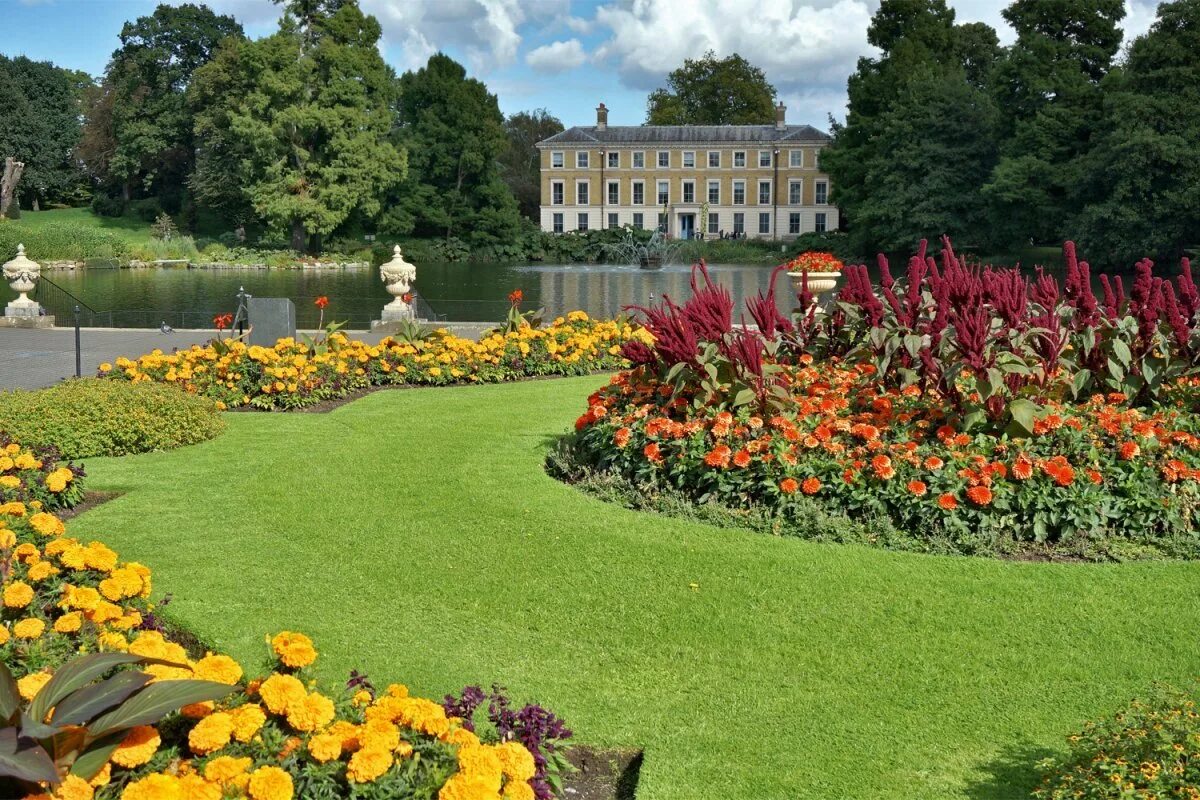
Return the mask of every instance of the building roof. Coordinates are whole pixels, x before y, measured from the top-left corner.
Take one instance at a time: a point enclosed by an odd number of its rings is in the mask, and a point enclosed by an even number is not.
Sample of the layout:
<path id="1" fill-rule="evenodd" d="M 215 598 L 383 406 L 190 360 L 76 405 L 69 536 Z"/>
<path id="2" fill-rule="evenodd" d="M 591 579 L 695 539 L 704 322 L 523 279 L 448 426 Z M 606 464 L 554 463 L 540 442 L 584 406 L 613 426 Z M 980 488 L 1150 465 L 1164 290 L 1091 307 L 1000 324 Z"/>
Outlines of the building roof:
<path id="1" fill-rule="evenodd" d="M 543 140 L 537 145 L 580 144 L 642 144 L 769 143 L 788 141 L 827 142 L 830 136 L 809 125 L 787 125 L 781 132 L 773 125 L 716 125 L 608 126 L 603 131 L 594 126 L 574 126 Z"/>

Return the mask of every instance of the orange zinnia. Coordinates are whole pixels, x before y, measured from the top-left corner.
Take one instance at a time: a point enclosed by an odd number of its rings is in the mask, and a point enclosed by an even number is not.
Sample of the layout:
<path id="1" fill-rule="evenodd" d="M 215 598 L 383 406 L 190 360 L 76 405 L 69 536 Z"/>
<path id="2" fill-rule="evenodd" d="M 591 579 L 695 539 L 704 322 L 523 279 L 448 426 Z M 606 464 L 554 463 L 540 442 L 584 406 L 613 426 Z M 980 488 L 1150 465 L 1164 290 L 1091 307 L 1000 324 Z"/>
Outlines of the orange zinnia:
<path id="1" fill-rule="evenodd" d="M 643 455 L 649 460 L 656 463 L 661 462 L 662 458 L 660 447 L 657 443 L 652 442 L 646 445 L 643 450 Z"/>
<path id="2" fill-rule="evenodd" d="M 937 503 L 943 510 L 953 510 L 957 508 L 958 503 L 955 497 L 950 494 L 943 494 L 938 497 Z"/>
<path id="3" fill-rule="evenodd" d="M 809 477 L 803 482 L 802 487 L 803 492 L 808 495 L 816 494 L 821 488 L 822 485 L 819 479 L 815 477 Z"/>
<path id="4" fill-rule="evenodd" d="M 716 468 L 725 468 L 729 466 L 732 453 L 731 449 L 725 445 L 719 445 L 705 456 L 705 461 L 706 465 Z"/>
<path id="5" fill-rule="evenodd" d="M 907 487 L 910 492 L 918 497 L 926 495 L 927 489 L 927 485 L 923 482 L 919 480 L 915 480 L 908 482 Z"/>
<path id="6" fill-rule="evenodd" d="M 936 470 L 940 468 L 945 464 L 941 458 L 934 456 L 930 456 L 925 459 L 924 465 L 927 469 Z"/>
<path id="7" fill-rule="evenodd" d="M 1130 441 L 1126 441 L 1121 444 L 1118 449 L 1118 455 L 1123 460 L 1131 460 L 1140 454 L 1140 447 L 1136 442 Z"/>
<path id="8" fill-rule="evenodd" d="M 780 490 L 785 494 L 794 494 L 799 488 L 798 482 L 793 478 L 788 477 L 782 480 L 779 485 Z"/>
<path id="9" fill-rule="evenodd" d="M 1033 463 L 1022 455 L 1015 462 L 1012 471 L 1014 478 L 1021 480 L 1025 480 L 1032 476 L 1033 470 Z"/>
<path id="10" fill-rule="evenodd" d="M 745 449 L 741 449 L 734 454 L 733 461 L 734 465 L 740 468 L 744 468 L 750 464 L 752 459 L 750 453 Z"/>
<path id="11" fill-rule="evenodd" d="M 622 427 L 617 430 L 614 435 L 614 442 L 619 448 L 623 448 L 628 444 L 631 434 L 630 428 Z"/>
<path id="12" fill-rule="evenodd" d="M 993 500 L 993 493 L 987 486 L 973 486 L 967 490 L 967 496 L 973 502 L 979 505 L 987 505 Z"/>

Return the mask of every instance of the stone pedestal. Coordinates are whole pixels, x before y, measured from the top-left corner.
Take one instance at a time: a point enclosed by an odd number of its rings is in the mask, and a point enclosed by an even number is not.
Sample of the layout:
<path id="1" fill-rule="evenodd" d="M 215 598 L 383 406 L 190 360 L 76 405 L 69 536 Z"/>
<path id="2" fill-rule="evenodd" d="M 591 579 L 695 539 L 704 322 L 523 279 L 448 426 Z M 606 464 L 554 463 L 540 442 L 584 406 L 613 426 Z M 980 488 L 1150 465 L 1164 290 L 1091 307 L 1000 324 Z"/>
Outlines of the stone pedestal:
<path id="1" fill-rule="evenodd" d="M 55 327 L 55 317 L 50 315 L 26 317 L 8 316 L 0 316 L 0 328 L 11 328 L 34 329 L 51 328 Z"/>
<path id="2" fill-rule="evenodd" d="M 401 302 L 398 298 L 390 304 L 385 305 L 381 313 L 381 323 L 404 321 L 412 321 L 416 319 L 415 313 L 412 305 Z"/>
<path id="3" fill-rule="evenodd" d="M 0 273 L 18 295 L 16 299 L 8 303 L 5 308 L 5 319 L 36 320 L 40 317 L 40 304 L 28 297 L 28 293 L 33 291 L 40 276 L 40 266 L 26 257 L 23 244 L 18 244 L 16 257 L 0 266 Z"/>

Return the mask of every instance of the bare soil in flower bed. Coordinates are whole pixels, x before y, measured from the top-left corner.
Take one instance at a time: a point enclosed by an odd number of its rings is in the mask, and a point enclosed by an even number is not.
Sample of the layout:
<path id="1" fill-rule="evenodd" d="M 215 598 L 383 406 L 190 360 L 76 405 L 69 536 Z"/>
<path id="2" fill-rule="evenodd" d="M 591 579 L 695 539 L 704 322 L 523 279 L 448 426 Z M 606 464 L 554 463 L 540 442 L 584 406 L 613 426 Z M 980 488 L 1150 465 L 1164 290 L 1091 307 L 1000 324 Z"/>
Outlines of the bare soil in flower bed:
<path id="1" fill-rule="evenodd" d="M 87 491 L 82 501 L 70 509 L 56 509 L 53 513 L 62 520 L 66 521 L 121 496 L 122 492 L 110 491 Z"/>
<path id="2" fill-rule="evenodd" d="M 578 745 L 568 752 L 568 759 L 577 771 L 564 780 L 564 796 L 570 800 L 634 800 L 644 753 L 638 749 L 618 749 L 602 750 Z"/>

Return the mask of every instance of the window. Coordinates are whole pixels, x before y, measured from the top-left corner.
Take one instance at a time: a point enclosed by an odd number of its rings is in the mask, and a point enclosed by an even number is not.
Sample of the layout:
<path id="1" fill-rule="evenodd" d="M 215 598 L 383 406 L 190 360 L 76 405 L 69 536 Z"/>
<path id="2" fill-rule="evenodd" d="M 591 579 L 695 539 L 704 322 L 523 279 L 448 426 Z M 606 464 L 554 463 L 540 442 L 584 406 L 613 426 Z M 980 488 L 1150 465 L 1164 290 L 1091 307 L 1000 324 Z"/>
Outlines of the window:
<path id="1" fill-rule="evenodd" d="M 556 233 L 564 233 L 564 213 L 554 213 L 552 216 L 552 230 Z"/>
<path id="2" fill-rule="evenodd" d="M 720 200 L 720 182 L 717 180 L 709 180 L 707 186 L 707 199 L 710 204 L 719 204 Z"/>
<path id="3" fill-rule="evenodd" d="M 817 213 L 815 216 L 815 223 L 814 230 L 817 232 L 825 232 L 827 228 L 827 215 L 824 213 Z"/>
<path id="4" fill-rule="evenodd" d="M 551 151 L 551 168 L 564 168 L 564 153 L 561 151 Z"/>
<path id="5" fill-rule="evenodd" d="M 577 213 L 577 229 L 580 231 L 587 231 L 589 228 L 589 224 L 588 213 Z"/>
<path id="6" fill-rule="evenodd" d="M 758 181 L 758 204 L 763 205 L 769 204 L 772 202 L 771 181 Z"/>
<path id="7" fill-rule="evenodd" d="M 758 232 L 761 234 L 769 234 L 771 231 L 771 215 L 768 213 L 760 213 L 759 216 Z"/>
<path id="8" fill-rule="evenodd" d="M 789 166 L 793 168 L 798 168 L 803 167 L 803 150 L 789 150 Z"/>
<path id="9" fill-rule="evenodd" d="M 609 181 L 607 185 L 607 203 L 613 205 L 619 205 L 619 181 Z"/>
<path id="10" fill-rule="evenodd" d="M 682 182 L 682 202 L 685 204 L 690 204 L 695 203 L 695 182 L 691 180 L 687 180 Z"/>
<path id="11" fill-rule="evenodd" d="M 733 214 L 733 229 L 735 233 L 740 234 L 744 233 L 745 230 L 744 221 L 745 214 L 739 212 Z"/>
<path id="12" fill-rule="evenodd" d="M 644 168 L 645 164 L 645 153 L 641 151 L 632 152 L 632 167 L 639 169 Z"/>
<path id="13" fill-rule="evenodd" d="M 743 151 L 735 151 L 733 155 L 733 167 L 746 167 L 746 153 Z"/>
<path id="14" fill-rule="evenodd" d="M 665 180 L 661 180 L 657 182 L 657 205 L 666 205 L 669 201 L 669 182 Z"/>
<path id="15" fill-rule="evenodd" d="M 577 168 L 588 168 L 589 164 L 589 151 L 576 151 L 576 164 Z"/>
<path id="16" fill-rule="evenodd" d="M 708 151 L 707 158 L 708 167 L 713 168 L 719 168 L 721 165 L 720 151 Z"/>
<path id="17" fill-rule="evenodd" d="M 770 167 L 772 164 L 772 152 L 769 150 L 760 150 L 758 153 L 758 163 L 759 167 Z"/>
<path id="18" fill-rule="evenodd" d="M 619 217 L 617 213 L 608 213 L 608 228 L 614 229 L 619 227 Z"/>
<path id="19" fill-rule="evenodd" d="M 633 227 L 640 230 L 644 228 L 644 214 L 640 212 L 633 213 Z"/>
<path id="20" fill-rule="evenodd" d="M 551 181 L 551 205 L 564 205 L 564 185 L 563 181 Z"/>
<path id="21" fill-rule="evenodd" d="M 632 205 L 644 205 L 644 181 L 634 181 L 632 184 Z"/>
<path id="22" fill-rule="evenodd" d="M 828 198 L 828 189 L 827 182 L 823 181 L 815 182 L 815 195 L 814 202 L 818 205 L 823 205 L 827 204 Z"/>
<path id="23" fill-rule="evenodd" d="M 620 164 L 620 152 L 607 152 L 607 167 L 612 168 L 619 168 Z"/>
<path id="24" fill-rule="evenodd" d="M 745 181 L 733 181 L 733 204 L 737 205 L 741 205 L 745 204 Z"/>
<path id="25" fill-rule="evenodd" d="M 707 234 L 719 234 L 719 214 L 715 212 L 711 212 L 708 214 L 707 229 Z"/>
<path id="26" fill-rule="evenodd" d="M 588 205 L 590 201 L 589 190 L 591 185 L 586 181 L 577 182 L 577 192 L 576 205 Z"/>
<path id="27" fill-rule="evenodd" d="M 791 212 L 789 215 L 788 230 L 789 234 L 799 234 L 801 231 L 801 215 L 797 212 Z"/>
<path id="28" fill-rule="evenodd" d="M 668 168 L 670 165 L 670 155 L 669 151 L 658 151 L 657 156 L 657 166 L 663 168 Z"/>
<path id="29" fill-rule="evenodd" d="M 682 157 L 682 166 L 686 168 L 695 168 L 695 151 L 684 151 Z"/>
<path id="30" fill-rule="evenodd" d="M 788 203 L 792 205 L 802 205 L 802 181 L 789 181 L 788 190 Z"/>

